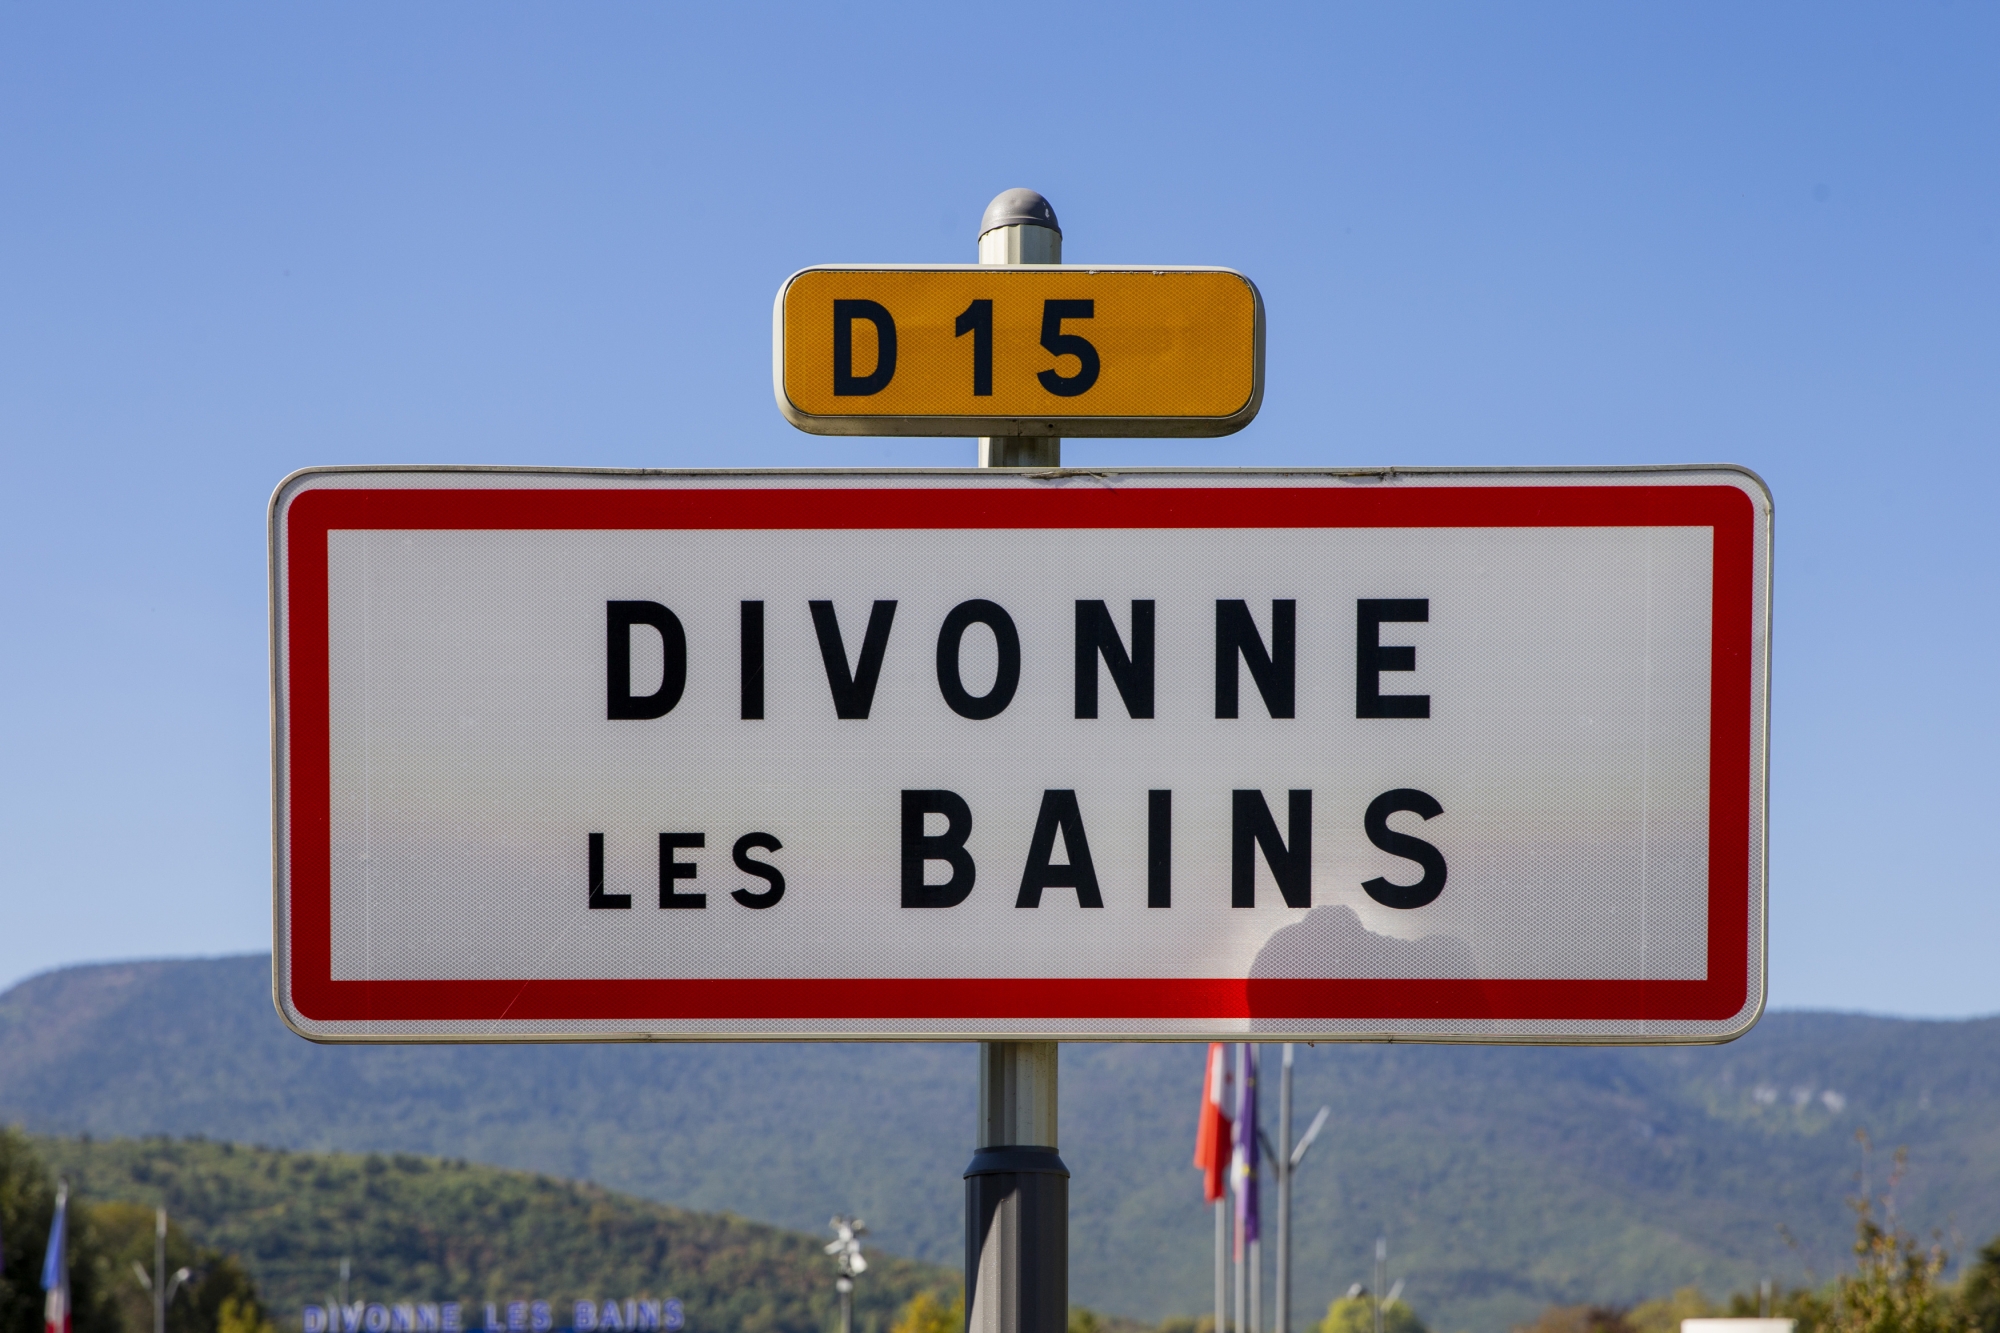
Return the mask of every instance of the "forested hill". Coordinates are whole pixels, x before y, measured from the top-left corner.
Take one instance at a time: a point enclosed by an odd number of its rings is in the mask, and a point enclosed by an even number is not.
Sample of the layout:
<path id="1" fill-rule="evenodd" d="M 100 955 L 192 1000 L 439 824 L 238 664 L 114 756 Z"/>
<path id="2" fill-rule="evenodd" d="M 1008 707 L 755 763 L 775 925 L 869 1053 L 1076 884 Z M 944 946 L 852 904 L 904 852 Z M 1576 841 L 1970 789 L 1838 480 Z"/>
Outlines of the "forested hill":
<path id="1" fill-rule="evenodd" d="M 1975 1244 L 2000 1231 L 2000 1021 L 1912 1022 L 1828 1014 L 1774 1014 L 1743 1040 L 1721 1048 L 1577 1049 L 1320 1046 L 1298 1050 L 1301 1117 L 1328 1103 L 1333 1120 L 1300 1177 L 1297 1261 L 1301 1315 L 1367 1275 L 1377 1234 L 1389 1238 L 1391 1267 L 1419 1314 L 1443 1333 L 1498 1333 L 1552 1303 L 1635 1301 L 1692 1282 L 1717 1293 L 1839 1269 L 1852 1233 L 1843 1201 L 1863 1164 L 1854 1132 L 1873 1135 L 1877 1187 L 1898 1144 L 1911 1150 L 1899 1215 Z M 816 1232 L 835 1211 L 865 1215 L 886 1249 L 951 1266 L 961 1253 L 962 1171 L 970 1151 L 976 1065 L 967 1045 L 316 1047 L 286 1032 L 272 1011 L 265 957 L 66 968 L 0 994 L 0 1117 L 46 1134 L 204 1135 L 278 1147 L 464 1158 L 597 1183 L 652 1199 Z M 1061 1150 L 1072 1171 L 1072 1292 L 1076 1302 L 1149 1320 L 1208 1308 L 1210 1226 L 1190 1158 L 1203 1051 L 1188 1045 L 1064 1045 Z"/>
<path id="2" fill-rule="evenodd" d="M 618 1305 L 670 1329 L 680 1315 L 690 1333 L 821 1333 L 834 1322 L 833 1269 L 817 1238 L 723 1215 L 693 1213 L 593 1186 L 489 1167 L 403 1154 L 302 1154 L 210 1142 L 154 1140 L 43 1140 L 35 1147 L 85 1205 L 114 1201 L 166 1206 L 193 1243 L 235 1254 L 249 1268 L 281 1328 L 297 1331 L 304 1305 L 337 1303 L 339 1261 L 351 1260 L 350 1300 L 384 1305 L 458 1302 L 467 1333 L 483 1329 L 488 1302 L 504 1322 L 508 1302 L 545 1302 L 556 1327 L 572 1325 L 578 1300 Z M 919 1290 L 954 1291 L 959 1275 L 942 1267 L 886 1257 L 874 1262 L 857 1292 L 857 1333 L 883 1333 L 899 1307 Z"/>

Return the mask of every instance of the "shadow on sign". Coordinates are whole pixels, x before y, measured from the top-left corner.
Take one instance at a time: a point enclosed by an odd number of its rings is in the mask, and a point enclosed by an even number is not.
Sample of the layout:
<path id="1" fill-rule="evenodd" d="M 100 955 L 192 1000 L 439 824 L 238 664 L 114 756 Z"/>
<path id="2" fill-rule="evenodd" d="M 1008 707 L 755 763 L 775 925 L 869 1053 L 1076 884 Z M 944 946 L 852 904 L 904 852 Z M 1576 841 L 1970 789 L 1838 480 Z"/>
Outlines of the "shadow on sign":
<path id="1" fill-rule="evenodd" d="M 1254 978 L 1435 978 L 1472 979 L 1478 975 L 1470 947 L 1456 935 L 1433 934 L 1410 940 L 1368 931 L 1350 906 L 1312 908 L 1302 920 L 1278 929 L 1260 949 L 1249 974 Z"/>

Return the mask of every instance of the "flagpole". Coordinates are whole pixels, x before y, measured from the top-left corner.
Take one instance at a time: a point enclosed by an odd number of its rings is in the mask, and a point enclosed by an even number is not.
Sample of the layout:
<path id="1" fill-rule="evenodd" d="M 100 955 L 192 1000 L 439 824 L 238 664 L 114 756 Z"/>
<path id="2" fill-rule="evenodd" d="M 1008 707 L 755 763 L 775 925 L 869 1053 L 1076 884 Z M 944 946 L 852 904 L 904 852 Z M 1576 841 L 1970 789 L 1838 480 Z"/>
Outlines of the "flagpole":
<path id="1" fill-rule="evenodd" d="M 1282 1047 L 1278 1151 L 1272 1164 L 1279 1191 L 1277 1217 L 1277 1251 L 1275 1261 L 1275 1298 L 1274 1333 L 1290 1333 L 1290 1226 L 1292 1174 L 1289 1158 L 1292 1147 L 1293 1044 L 1285 1042 Z"/>
<path id="2" fill-rule="evenodd" d="M 1240 1212 L 1235 1220 L 1234 1277 L 1235 1281 L 1234 1300 L 1234 1327 L 1237 1333 L 1246 1333 L 1246 1313 L 1245 1254 L 1243 1243 L 1243 1223 Z M 1239 1181 L 1235 1186 L 1240 1203 L 1242 1186 Z"/>
<path id="3" fill-rule="evenodd" d="M 1214 1333 L 1225 1333 L 1227 1321 L 1227 1227 L 1229 1207 L 1227 1191 L 1215 1201 L 1214 1274 Z"/>
<path id="4" fill-rule="evenodd" d="M 1253 1097 L 1251 1104 L 1253 1113 L 1245 1136 L 1250 1190 L 1246 1213 L 1251 1232 L 1247 1244 L 1250 1279 L 1249 1298 L 1249 1327 L 1252 1333 L 1263 1333 L 1262 1312 L 1261 1185 L 1262 1156 L 1260 1139 L 1261 1101 Z M 1264 1044 L 1259 1043 L 1248 1046 L 1246 1063 L 1250 1069 L 1253 1089 L 1260 1089 Z"/>
<path id="5" fill-rule="evenodd" d="M 1214 1298 L 1213 1333 L 1228 1333 L 1228 1268 L 1226 1254 L 1231 1201 L 1231 1176 L 1233 1159 L 1232 1074 L 1230 1044 L 1211 1041 L 1207 1051 L 1193 1165 L 1203 1173 L 1204 1198 L 1214 1209 Z"/>
<path id="6" fill-rule="evenodd" d="M 1247 1207 L 1250 1196 L 1250 1183 L 1246 1174 L 1247 1160 L 1246 1135 L 1254 1132 L 1254 1126 L 1246 1129 L 1244 1112 L 1250 1074 L 1247 1043 L 1238 1043 L 1236 1052 L 1238 1113 L 1234 1127 L 1235 1148 L 1232 1158 L 1231 1180 L 1235 1195 L 1235 1245 L 1234 1249 L 1235 1289 L 1234 1311 L 1236 1333 L 1248 1333 L 1246 1263 L 1247 1257 Z"/>
<path id="7" fill-rule="evenodd" d="M 1247 1244 L 1250 1281 L 1249 1290 L 1249 1327 L 1252 1333 L 1262 1333 L 1261 1296 L 1261 1238 L 1253 1238 Z"/>

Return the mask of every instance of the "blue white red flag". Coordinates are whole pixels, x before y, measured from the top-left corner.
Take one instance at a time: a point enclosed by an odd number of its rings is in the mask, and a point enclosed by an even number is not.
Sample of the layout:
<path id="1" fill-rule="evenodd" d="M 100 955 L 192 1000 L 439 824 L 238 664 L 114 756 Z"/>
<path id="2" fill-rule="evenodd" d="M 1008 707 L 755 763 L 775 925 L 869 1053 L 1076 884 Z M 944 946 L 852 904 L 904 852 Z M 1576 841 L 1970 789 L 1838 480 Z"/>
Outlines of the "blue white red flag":
<path id="1" fill-rule="evenodd" d="M 58 1190 L 56 1205 L 43 1268 L 41 1284 L 45 1292 L 45 1333 L 71 1333 L 70 1287 L 66 1240 L 67 1184 L 60 1183 Z"/>
<path id="2" fill-rule="evenodd" d="M 1237 1049 L 1237 1111 L 1233 1126 L 1234 1149 L 1232 1163 L 1235 1186 L 1239 1244 L 1258 1240 L 1258 1188 L 1259 1154 L 1255 1056 L 1251 1043 L 1239 1043 Z"/>

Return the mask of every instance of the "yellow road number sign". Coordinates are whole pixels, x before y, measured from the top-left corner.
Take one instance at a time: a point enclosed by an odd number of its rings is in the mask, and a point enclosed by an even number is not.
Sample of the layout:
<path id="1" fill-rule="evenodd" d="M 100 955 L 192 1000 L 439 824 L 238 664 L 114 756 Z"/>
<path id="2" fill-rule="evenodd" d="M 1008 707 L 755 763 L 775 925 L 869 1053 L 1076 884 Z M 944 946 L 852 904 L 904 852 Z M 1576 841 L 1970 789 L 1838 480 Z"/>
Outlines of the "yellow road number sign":
<path id="1" fill-rule="evenodd" d="M 780 290 L 774 312 L 774 381 L 779 408 L 792 424 L 808 432 L 838 435 L 1216 436 L 1239 430 L 1255 416 L 1263 395 L 1263 305 L 1256 287 L 1239 272 L 1214 268 L 938 265 L 818 267 L 795 273 Z"/>

